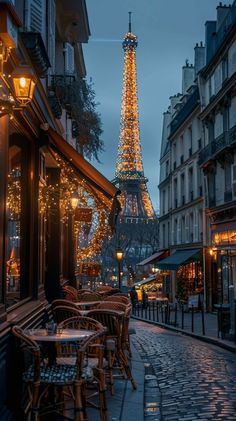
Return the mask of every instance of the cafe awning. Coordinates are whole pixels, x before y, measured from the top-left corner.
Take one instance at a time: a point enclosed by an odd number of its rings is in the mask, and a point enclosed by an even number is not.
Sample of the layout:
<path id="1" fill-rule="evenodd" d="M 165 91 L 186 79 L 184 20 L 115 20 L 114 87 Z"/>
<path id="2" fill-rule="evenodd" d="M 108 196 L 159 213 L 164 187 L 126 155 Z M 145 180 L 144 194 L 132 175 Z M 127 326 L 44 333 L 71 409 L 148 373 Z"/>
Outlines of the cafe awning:
<path id="1" fill-rule="evenodd" d="M 64 139 L 60 134 L 50 127 L 46 133 L 48 136 L 48 146 L 55 150 L 58 153 L 75 168 L 78 173 L 90 183 L 92 187 L 104 194 L 108 198 L 113 198 L 120 193 L 119 189 L 106 178 L 94 167 L 80 154 L 67 142 Z"/>
<path id="2" fill-rule="evenodd" d="M 137 282 L 133 285 L 137 286 L 141 286 L 150 282 L 152 282 L 156 280 L 156 275 L 151 275 L 151 276 L 147 278 L 142 280 L 143 281 Z"/>
<path id="3" fill-rule="evenodd" d="M 200 253 L 201 249 L 181 249 L 183 250 L 178 250 L 176 251 L 170 256 L 162 260 L 156 264 L 157 267 L 162 270 L 177 270 L 180 265 L 186 264 L 191 261 L 193 261 L 195 256 Z"/>
<path id="4" fill-rule="evenodd" d="M 143 260 L 136 265 L 140 266 L 143 266 L 149 264 L 151 264 L 159 260 L 163 257 L 166 252 L 166 250 L 161 250 L 163 251 L 159 251 L 153 254 L 147 258 Z"/>

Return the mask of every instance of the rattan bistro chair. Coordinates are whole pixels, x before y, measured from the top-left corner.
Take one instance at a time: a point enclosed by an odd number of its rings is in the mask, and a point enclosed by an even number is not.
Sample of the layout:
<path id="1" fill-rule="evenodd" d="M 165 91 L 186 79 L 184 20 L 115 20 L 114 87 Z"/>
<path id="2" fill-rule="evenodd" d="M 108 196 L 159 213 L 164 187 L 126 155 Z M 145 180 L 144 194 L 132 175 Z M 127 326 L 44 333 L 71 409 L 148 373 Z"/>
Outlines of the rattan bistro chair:
<path id="1" fill-rule="evenodd" d="M 94 319 L 88 317 L 84 317 L 73 317 L 64 321 L 60 324 L 60 328 L 70 329 L 89 330 L 93 331 L 99 334 L 96 340 L 88 350 L 86 355 L 88 363 L 88 367 L 92 373 L 86 382 L 85 387 L 86 395 L 85 404 L 92 407 L 100 410 L 100 416 L 103 421 L 108 421 L 106 398 L 105 393 L 106 387 L 104 369 L 104 342 L 106 330 L 103 325 Z M 68 364 L 74 363 L 71 359 L 71 351 L 67 359 L 64 352 L 61 359 Z M 99 405 L 94 402 L 94 398 L 98 393 L 99 401 Z M 97 393 L 94 393 L 94 388 L 97 389 Z"/>
<path id="2" fill-rule="evenodd" d="M 120 303 L 126 304 L 126 305 L 130 303 L 130 299 L 128 297 L 113 295 L 111 296 L 109 296 L 105 297 L 103 301 L 122 302 Z"/>
<path id="3" fill-rule="evenodd" d="M 74 302 L 64 299 L 54 299 L 56 300 L 52 301 L 51 306 L 52 311 L 55 307 L 62 306 L 77 309 L 75 310 L 79 310 L 80 309 L 79 305 L 78 305 Z"/>
<path id="4" fill-rule="evenodd" d="M 73 302 L 77 302 L 79 299 L 78 292 L 74 287 L 67 285 L 66 284 L 63 288 L 64 297 L 65 299 Z"/>
<path id="5" fill-rule="evenodd" d="M 109 381 L 112 395 L 114 392 L 114 384 L 113 369 L 119 369 L 130 381 L 132 385 L 133 389 L 136 389 L 136 384 L 133 378 L 131 368 L 130 368 L 128 359 L 125 353 L 125 349 L 123 341 L 124 335 L 124 324 L 125 322 L 124 315 L 119 312 L 113 310 L 99 309 L 95 309 L 88 312 L 87 316 L 99 321 L 103 326 L 107 328 L 106 338 L 105 345 L 105 349 L 107 354 L 108 362 L 108 367 Z"/>
<path id="6" fill-rule="evenodd" d="M 86 364 L 86 353 L 90 347 L 94 344 L 99 336 L 99 333 L 96 333 L 83 342 L 77 352 L 75 365 L 57 364 L 49 365 L 47 360 L 43 360 L 40 349 L 37 343 L 24 333 L 20 327 L 16 326 L 12 329 L 14 336 L 18 339 L 19 347 L 22 352 L 22 364 L 23 362 L 22 379 L 27 391 L 26 402 L 24 409 L 27 420 L 34 421 L 39 421 L 41 416 L 56 411 L 63 415 L 65 408 L 65 396 L 64 392 L 69 393 L 69 400 L 74 402 L 73 408 L 75 412 L 74 421 L 86 421 L 85 409 L 83 405 L 83 396 L 82 392 L 86 379 L 86 374 L 84 374 L 84 368 Z M 52 405 L 47 402 L 49 387 L 54 389 L 54 399 Z"/>
<path id="7" fill-rule="evenodd" d="M 79 309 L 65 305 L 62 305 L 58 306 L 52 307 L 53 317 L 54 321 L 58 324 L 64 321 L 65 320 L 75 316 L 81 316 Z"/>
<path id="8" fill-rule="evenodd" d="M 123 311 L 125 313 L 127 310 L 127 306 L 124 304 L 119 302 L 115 302 L 105 301 L 100 303 L 95 307 L 98 309 L 104 309 L 118 311 Z"/>

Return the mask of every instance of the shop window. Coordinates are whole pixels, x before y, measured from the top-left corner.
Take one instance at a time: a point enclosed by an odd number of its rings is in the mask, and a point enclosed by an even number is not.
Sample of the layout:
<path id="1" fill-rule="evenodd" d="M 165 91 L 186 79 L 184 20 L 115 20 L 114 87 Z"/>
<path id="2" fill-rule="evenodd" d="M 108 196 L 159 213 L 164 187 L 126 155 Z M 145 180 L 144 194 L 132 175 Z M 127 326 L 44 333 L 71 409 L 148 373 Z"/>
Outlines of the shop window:
<path id="1" fill-rule="evenodd" d="M 7 236 L 6 267 L 6 303 L 8 307 L 18 302 L 20 298 L 20 293 L 21 265 L 22 232 L 22 149 L 14 144 L 9 151 L 9 167 L 7 191 Z"/>

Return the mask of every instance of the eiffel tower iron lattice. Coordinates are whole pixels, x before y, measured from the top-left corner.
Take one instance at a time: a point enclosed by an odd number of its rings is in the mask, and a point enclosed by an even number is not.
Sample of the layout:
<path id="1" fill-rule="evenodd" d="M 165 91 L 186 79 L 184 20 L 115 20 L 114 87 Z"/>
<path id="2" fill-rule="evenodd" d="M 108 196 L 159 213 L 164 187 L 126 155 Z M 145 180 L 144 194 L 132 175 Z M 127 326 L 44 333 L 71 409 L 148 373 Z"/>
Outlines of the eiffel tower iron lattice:
<path id="1" fill-rule="evenodd" d="M 144 219 L 151 219 L 155 216 L 151 200 L 148 192 L 147 185 L 148 180 L 144 175 L 140 137 L 138 106 L 137 84 L 136 63 L 136 49 L 138 45 L 137 38 L 131 31 L 131 12 L 129 12 L 129 30 L 126 34 L 122 44 L 124 52 L 124 62 L 123 85 L 121 113 L 120 133 L 115 179 L 122 193 L 120 198 L 122 209 L 121 218 L 124 222 L 127 218 Z"/>

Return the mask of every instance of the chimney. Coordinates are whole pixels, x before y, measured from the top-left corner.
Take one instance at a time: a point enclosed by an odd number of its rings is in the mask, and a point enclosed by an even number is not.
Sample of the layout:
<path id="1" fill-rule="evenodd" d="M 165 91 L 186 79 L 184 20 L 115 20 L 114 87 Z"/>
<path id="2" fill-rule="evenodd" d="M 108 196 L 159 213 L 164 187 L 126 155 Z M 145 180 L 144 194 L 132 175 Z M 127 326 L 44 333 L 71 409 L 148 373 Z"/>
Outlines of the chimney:
<path id="1" fill-rule="evenodd" d="M 205 65 L 206 60 L 205 59 L 205 47 L 201 40 L 200 45 L 197 42 L 196 45 L 194 49 L 194 62 L 195 76 L 195 80 L 196 78 L 198 73 Z"/>
<path id="2" fill-rule="evenodd" d="M 216 21 L 206 21 L 205 26 L 205 37 L 206 59 L 206 63 L 207 65 L 209 61 L 213 55 L 215 51 L 215 45 L 216 25 Z"/>
<path id="3" fill-rule="evenodd" d="M 218 31 L 228 13 L 229 9 L 232 6 L 223 5 L 222 2 L 220 2 L 216 9 L 217 11 L 217 18 L 216 31 Z"/>
<path id="4" fill-rule="evenodd" d="M 188 60 L 186 60 L 186 62 L 185 66 L 182 67 L 182 93 L 185 94 L 188 88 L 193 84 L 195 77 L 195 70 L 192 64 L 189 64 Z"/>
<path id="5" fill-rule="evenodd" d="M 172 117 L 175 112 L 176 112 L 175 107 L 178 102 L 180 102 L 181 98 L 181 94 L 177 94 L 177 95 L 172 96 L 168 99 L 170 99 L 170 113 Z"/>

